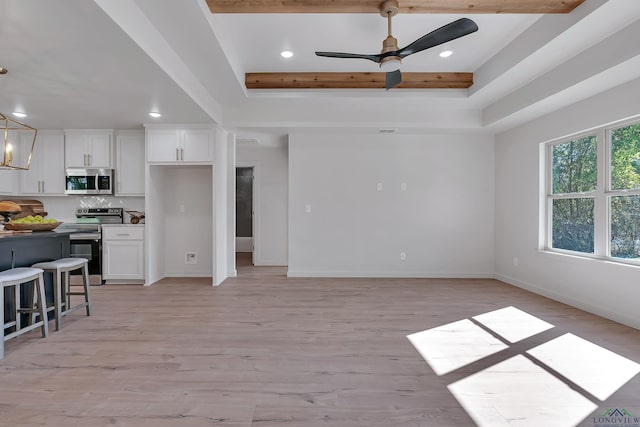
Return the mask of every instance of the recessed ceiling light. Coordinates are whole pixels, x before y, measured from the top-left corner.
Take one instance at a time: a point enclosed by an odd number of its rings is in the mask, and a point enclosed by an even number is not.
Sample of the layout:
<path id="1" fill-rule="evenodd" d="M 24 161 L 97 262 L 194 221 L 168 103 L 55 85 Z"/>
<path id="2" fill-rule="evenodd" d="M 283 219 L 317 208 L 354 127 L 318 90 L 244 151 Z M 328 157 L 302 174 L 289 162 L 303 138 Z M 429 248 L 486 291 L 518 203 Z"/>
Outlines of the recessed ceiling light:
<path id="1" fill-rule="evenodd" d="M 11 113 L 16 117 L 22 118 L 27 117 L 27 114 L 23 113 L 24 112 L 20 112 L 15 111 L 15 112 Z"/>
<path id="2" fill-rule="evenodd" d="M 286 50 L 280 53 L 283 58 L 291 58 L 293 56 L 293 52 Z"/>
<path id="3" fill-rule="evenodd" d="M 150 112 L 149 115 L 150 116 L 154 118 L 159 118 L 163 115 L 161 113 L 157 112 Z"/>
<path id="4" fill-rule="evenodd" d="M 446 58 L 452 55 L 454 53 L 450 50 L 445 50 L 440 53 L 439 56 L 443 58 Z"/>

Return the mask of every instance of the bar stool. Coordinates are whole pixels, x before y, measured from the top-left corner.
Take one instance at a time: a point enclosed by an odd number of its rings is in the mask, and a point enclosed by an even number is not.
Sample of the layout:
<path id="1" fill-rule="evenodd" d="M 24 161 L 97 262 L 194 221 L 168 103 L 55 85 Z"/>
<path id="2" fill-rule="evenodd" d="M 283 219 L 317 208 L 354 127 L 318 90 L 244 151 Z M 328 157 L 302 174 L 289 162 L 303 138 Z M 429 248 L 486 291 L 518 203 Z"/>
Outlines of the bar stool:
<path id="1" fill-rule="evenodd" d="M 36 263 L 31 267 L 41 269 L 45 272 L 53 273 L 54 305 L 45 309 L 47 312 L 55 309 L 55 329 L 59 331 L 61 327 L 62 317 L 78 309 L 85 307 L 87 316 L 91 316 L 90 290 L 88 268 L 88 260 L 85 258 L 64 258 L 53 261 Z M 69 276 L 70 271 L 82 269 L 84 292 L 71 292 Z M 71 296 L 76 295 L 84 295 L 84 302 L 71 307 Z M 35 313 L 33 319 L 35 321 Z"/>
<path id="2" fill-rule="evenodd" d="M 15 337 L 38 327 L 41 327 L 42 334 L 43 338 L 48 336 L 48 324 L 46 320 L 46 308 L 44 288 L 43 270 L 39 268 L 18 267 L 0 272 L 0 318 L 3 322 L 2 339 L 0 339 L 0 359 L 4 358 L 4 341 Z M 20 286 L 31 282 L 34 282 L 34 294 L 37 295 L 37 304 L 28 308 L 21 307 L 20 294 Z M 14 287 L 14 321 L 4 323 L 4 290 L 8 287 Z M 37 312 L 41 320 L 38 322 L 31 322 L 29 326 L 22 327 L 20 316 L 21 313 L 35 313 Z M 4 330 L 12 327 L 15 326 L 15 331 L 4 336 Z"/>

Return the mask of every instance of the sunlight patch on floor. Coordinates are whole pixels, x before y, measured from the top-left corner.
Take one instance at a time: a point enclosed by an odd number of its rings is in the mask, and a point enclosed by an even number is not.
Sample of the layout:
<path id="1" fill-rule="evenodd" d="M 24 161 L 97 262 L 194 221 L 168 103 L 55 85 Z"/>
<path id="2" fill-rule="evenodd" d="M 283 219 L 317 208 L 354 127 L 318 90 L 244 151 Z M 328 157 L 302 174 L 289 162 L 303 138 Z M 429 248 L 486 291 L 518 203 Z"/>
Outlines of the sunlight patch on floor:
<path id="1" fill-rule="evenodd" d="M 514 307 L 507 307 L 465 319 L 406 336 L 437 375 L 441 376 L 492 355 L 492 366 L 475 372 L 448 385 L 448 389 L 479 426 L 572 426 L 581 422 L 598 407 L 597 400 L 604 402 L 640 372 L 640 364 L 584 339 L 569 333 L 537 345 L 545 336 L 538 337 L 536 344 L 521 343 L 517 354 L 506 352 L 502 355 L 496 354 L 513 344 L 551 329 L 555 326 Z"/>
<path id="2" fill-rule="evenodd" d="M 598 406 L 522 355 L 518 355 L 458 381 L 448 386 L 449 390 L 479 426 L 567 426 L 576 425 L 594 411 Z"/>
<path id="3" fill-rule="evenodd" d="M 443 375 L 505 349 L 508 346 L 469 320 L 463 320 L 406 336 L 431 367 L 437 375 Z"/>
<path id="4" fill-rule="evenodd" d="M 640 372 L 640 364 L 572 334 L 567 334 L 540 345 L 526 352 L 604 402 L 615 392 Z"/>
<path id="5" fill-rule="evenodd" d="M 508 307 L 472 317 L 477 321 L 493 331 L 511 343 L 514 343 L 538 334 L 554 327 L 555 326 L 514 307 Z"/>

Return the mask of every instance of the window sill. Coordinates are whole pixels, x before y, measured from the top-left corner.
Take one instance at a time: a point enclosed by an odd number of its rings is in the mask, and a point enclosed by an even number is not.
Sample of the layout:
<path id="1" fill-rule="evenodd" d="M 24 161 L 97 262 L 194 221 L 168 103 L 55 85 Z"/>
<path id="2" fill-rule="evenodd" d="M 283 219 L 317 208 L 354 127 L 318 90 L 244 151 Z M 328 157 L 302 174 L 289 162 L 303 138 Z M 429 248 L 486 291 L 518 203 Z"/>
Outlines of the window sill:
<path id="1" fill-rule="evenodd" d="M 611 258 L 599 257 L 600 256 L 586 254 L 582 255 L 574 253 L 563 252 L 544 249 L 539 249 L 538 254 L 546 258 L 564 262 L 580 264 L 585 263 L 599 262 L 605 264 L 624 267 L 629 267 L 635 269 L 640 269 L 640 262 L 627 262 L 616 260 Z"/>

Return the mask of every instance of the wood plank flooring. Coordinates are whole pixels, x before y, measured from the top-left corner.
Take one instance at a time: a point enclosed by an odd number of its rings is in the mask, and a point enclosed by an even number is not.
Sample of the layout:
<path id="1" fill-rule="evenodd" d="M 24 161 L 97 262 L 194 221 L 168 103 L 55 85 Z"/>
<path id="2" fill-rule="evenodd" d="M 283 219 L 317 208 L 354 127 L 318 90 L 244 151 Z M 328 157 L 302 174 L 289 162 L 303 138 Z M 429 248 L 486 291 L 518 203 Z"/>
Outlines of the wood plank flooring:
<path id="1" fill-rule="evenodd" d="M 42 340 L 36 332 L 6 342 L 6 358 L 0 361 L 0 426 L 252 426 L 421 427 L 430 426 L 535 425 L 530 413 L 555 407 L 544 402 L 545 391 L 538 390 L 534 409 L 524 408 L 525 420 L 509 414 L 526 404 L 518 394 L 526 385 L 526 378 L 547 375 L 547 383 L 569 384 L 563 390 L 598 408 L 569 419 L 561 406 L 552 425 L 593 424 L 592 417 L 610 408 L 625 408 L 633 413 L 640 404 L 640 379 L 637 374 L 625 383 L 614 385 L 615 393 L 599 401 L 597 390 L 560 368 L 548 369 L 526 351 L 570 333 L 629 360 L 640 363 L 640 332 L 493 280 L 359 279 L 287 279 L 285 268 L 256 268 L 239 262 L 239 276 L 215 288 L 198 279 L 167 279 L 150 287 L 119 285 L 92 287 L 93 317 L 78 311 L 64 318 L 63 329 Z M 462 321 L 491 335 L 492 322 L 484 324 L 472 318 L 510 306 L 551 324 L 551 328 L 512 344 L 496 335 L 505 348 L 438 376 L 406 336 Z M 518 386 L 506 391 L 506 402 L 476 403 L 479 398 L 496 396 L 496 390 L 483 390 L 483 378 L 493 375 L 502 362 L 525 369 Z M 562 354 L 572 360 L 588 362 L 590 355 L 566 349 Z M 472 343 L 456 342 L 456 351 L 474 350 Z M 451 339 L 459 341 L 463 335 L 452 333 Z M 488 406 L 495 412 L 486 417 Z"/>

